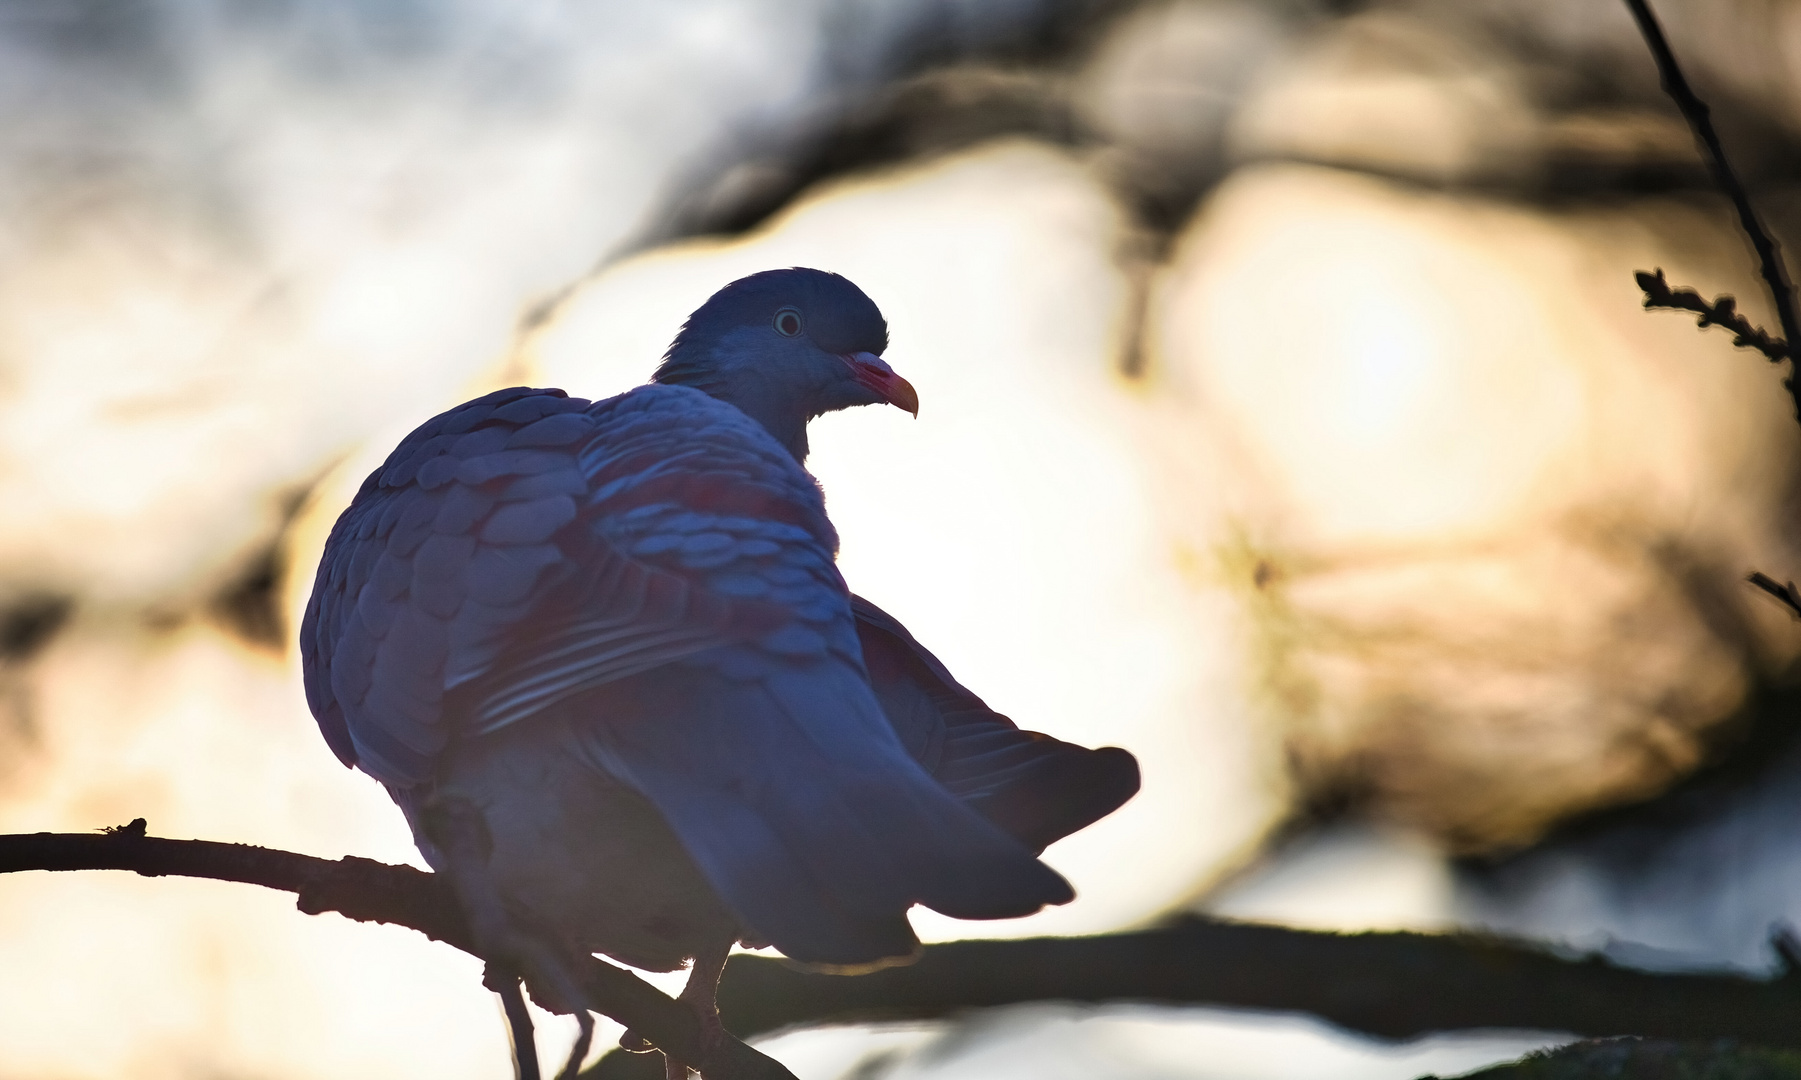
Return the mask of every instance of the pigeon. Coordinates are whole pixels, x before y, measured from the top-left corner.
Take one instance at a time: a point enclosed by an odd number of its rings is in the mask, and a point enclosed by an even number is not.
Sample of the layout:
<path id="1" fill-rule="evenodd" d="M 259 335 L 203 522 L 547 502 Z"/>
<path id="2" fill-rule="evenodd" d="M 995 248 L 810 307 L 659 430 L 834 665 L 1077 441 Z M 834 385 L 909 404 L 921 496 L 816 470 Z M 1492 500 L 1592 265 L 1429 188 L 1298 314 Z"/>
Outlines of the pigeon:
<path id="1" fill-rule="evenodd" d="M 1137 762 L 1122 748 L 1088 749 L 1020 729 L 970 692 L 892 616 L 849 592 L 835 564 L 838 541 L 807 460 L 807 421 L 829 411 L 884 402 L 918 415 L 917 392 L 883 360 L 888 328 L 874 301 L 841 275 L 794 267 L 732 281 L 687 319 L 648 384 L 597 402 L 527 386 L 499 390 L 437 415 L 412 432 L 365 481 L 330 533 L 299 634 L 307 701 L 336 757 L 382 783 L 406 817 L 424 859 L 450 883 L 481 953 L 550 1008 L 586 1019 L 575 963 L 597 953 L 650 972 L 692 967 L 683 999 L 700 1014 L 708 1038 L 720 1037 L 713 994 L 731 946 L 771 947 L 813 969 L 855 973 L 910 959 L 920 947 L 906 914 L 915 903 L 964 920 L 1020 917 L 1074 898 L 1068 882 L 1036 857 L 1047 844 L 1110 813 L 1138 790 Z"/>

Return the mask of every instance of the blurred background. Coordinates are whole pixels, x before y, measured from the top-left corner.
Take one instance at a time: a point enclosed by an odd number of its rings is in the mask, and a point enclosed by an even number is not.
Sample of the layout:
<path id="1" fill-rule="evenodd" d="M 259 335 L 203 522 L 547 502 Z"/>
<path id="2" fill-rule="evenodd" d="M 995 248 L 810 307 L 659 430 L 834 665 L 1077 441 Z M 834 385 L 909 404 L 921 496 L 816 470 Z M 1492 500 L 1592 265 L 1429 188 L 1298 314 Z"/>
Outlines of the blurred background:
<path id="1" fill-rule="evenodd" d="M 1187 910 L 1322 929 L 1484 927 L 1659 970 L 1772 970 L 1771 927 L 1801 921 L 1800 626 L 1743 576 L 1801 577 L 1795 532 L 1801 441 L 1777 368 L 1675 315 L 1643 313 L 1632 271 L 1656 267 L 1776 329 L 1749 255 L 1618 0 L 619 0 L 0 0 L 0 832 L 86 831 L 145 816 L 153 833 L 419 863 L 400 817 L 375 784 L 338 766 L 306 713 L 292 637 L 324 535 L 363 475 L 421 419 L 488 388 L 527 382 L 599 399 L 644 381 L 683 317 L 720 285 L 753 270 L 803 264 L 845 273 L 881 304 L 922 413 L 861 410 L 817 422 L 810 464 L 826 488 L 851 586 L 900 616 L 970 687 L 1025 726 L 1138 754 L 1146 785 L 1131 805 L 1046 854 L 1080 890 L 1077 903 L 1011 924 L 915 920 L 927 937 L 1106 932 Z M 239 885 L 90 873 L 0 879 L 0 1079 L 506 1076 L 504 1028 L 473 959 L 405 931 L 295 914 L 290 896 Z M 1399 1045 L 1370 1042 L 1295 1015 L 1044 1004 L 934 1025 L 790 1033 L 762 1044 L 807 1080 L 858 1077 L 1404 1078 L 1464 1071 L 1563 1040 L 1557 1032 L 1475 1032 Z M 1777 233 L 1801 242 L 1801 1 L 1659 0 L 1668 32 Z M 540 1044 L 557 1061 L 573 1032 L 546 1019 Z"/>

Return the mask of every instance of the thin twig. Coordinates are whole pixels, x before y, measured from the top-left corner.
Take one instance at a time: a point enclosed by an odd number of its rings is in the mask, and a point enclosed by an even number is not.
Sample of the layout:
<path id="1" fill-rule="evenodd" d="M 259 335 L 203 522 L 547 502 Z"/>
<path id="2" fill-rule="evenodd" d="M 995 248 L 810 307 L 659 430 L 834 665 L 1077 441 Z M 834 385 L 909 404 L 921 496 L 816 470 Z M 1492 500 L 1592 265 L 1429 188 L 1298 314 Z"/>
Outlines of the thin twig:
<path id="1" fill-rule="evenodd" d="M 452 894 L 434 874 L 350 856 L 336 861 L 247 845 L 147 837 L 143 818 L 101 834 L 0 834 L 0 873 L 35 870 L 128 870 L 147 876 L 182 876 L 248 883 L 298 894 L 297 908 L 310 915 L 332 910 L 353 919 L 406 926 L 479 957 Z M 733 1038 L 718 1039 L 707 1052 L 696 1013 L 627 971 L 592 958 L 579 970 L 588 1007 L 616 1020 L 682 1060 L 699 1061 L 706 1080 L 795 1080 L 785 1067 Z"/>
<path id="2" fill-rule="evenodd" d="M 1733 202 L 1741 224 L 1759 259 L 1761 273 L 1771 293 L 1785 337 L 1783 342 L 1774 343 L 1786 357 L 1789 343 L 1801 341 L 1801 319 L 1797 316 L 1795 296 L 1776 241 L 1762 224 L 1740 179 L 1731 167 L 1710 117 L 1710 109 L 1691 89 L 1657 21 L 1646 0 L 1625 0 L 1658 66 L 1662 87 L 1680 109 L 1702 148 L 1717 183 Z M 1801 421 L 1801 392 L 1793 366 L 1784 383 L 1795 403 L 1797 419 Z M 1738 344 L 1750 344 L 1750 335 L 1740 332 Z M 1774 360 L 1782 358 L 1765 349 L 1765 355 Z M 1640 285 L 1645 286 L 1645 275 L 1639 274 Z"/>
<path id="3" fill-rule="evenodd" d="M 1661 267 L 1653 273 L 1636 272 L 1635 279 L 1645 294 L 1644 308 L 1685 310 L 1697 313 L 1697 325 L 1703 328 L 1718 325 L 1734 331 L 1734 346 L 1757 349 L 1772 362 L 1778 362 L 1788 357 L 1788 346 L 1783 340 L 1771 338 L 1762 328 L 1754 325 L 1736 309 L 1736 299 L 1729 294 L 1721 295 L 1710 305 L 1695 290 L 1684 287 L 1670 288 Z"/>
<path id="4" fill-rule="evenodd" d="M 1793 582 L 1782 583 L 1760 571 L 1753 571 L 1746 577 L 1748 582 L 1772 596 L 1787 607 L 1794 616 L 1801 619 L 1801 592 Z"/>

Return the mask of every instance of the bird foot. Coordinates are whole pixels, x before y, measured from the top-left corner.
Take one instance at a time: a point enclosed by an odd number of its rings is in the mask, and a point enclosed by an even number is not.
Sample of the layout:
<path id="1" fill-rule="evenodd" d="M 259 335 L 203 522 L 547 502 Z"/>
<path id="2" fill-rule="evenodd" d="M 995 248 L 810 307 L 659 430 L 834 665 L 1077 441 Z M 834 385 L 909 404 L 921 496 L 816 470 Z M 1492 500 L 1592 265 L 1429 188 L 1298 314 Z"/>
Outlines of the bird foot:
<path id="1" fill-rule="evenodd" d="M 725 1036 L 724 1030 L 718 1019 L 717 1012 L 712 1010 L 710 1019 L 704 1014 L 700 1017 L 702 1024 L 700 1040 L 701 1050 L 700 1060 L 704 1062 L 709 1058 Z M 688 1080 L 690 1073 L 700 1074 L 701 1069 L 700 1065 L 686 1062 L 665 1054 L 666 1080 Z"/>
<path id="2" fill-rule="evenodd" d="M 556 952 L 528 934 L 519 932 L 509 925 L 471 918 L 473 936 L 480 955 L 491 958 L 483 982 L 490 989 L 498 991 L 502 988 L 495 980 L 523 982 L 534 1002 L 547 1011 L 560 1015 L 586 1016 L 586 999 L 575 972 Z"/>
<path id="3" fill-rule="evenodd" d="M 685 1002 L 693 1007 L 700 1024 L 700 1060 L 704 1061 L 726 1036 L 716 1010 L 710 1003 L 702 1004 L 689 1000 Z M 691 1072 L 698 1073 L 701 1066 L 681 1060 L 665 1051 L 665 1080 L 687 1080 Z M 636 1054 L 650 1053 L 660 1049 L 635 1031 L 629 1029 L 620 1036 L 619 1045 L 625 1051 Z"/>
<path id="4" fill-rule="evenodd" d="M 578 1024 L 578 1037 L 571 1050 L 564 1067 L 558 1074 L 556 1080 L 576 1080 L 590 1048 L 594 1031 L 593 1017 L 586 1011 L 576 1013 Z"/>
<path id="5" fill-rule="evenodd" d="M 717 984 L 730 949 L 720 948 L 695 957 L 686 985 L 677 999 L 693 1011 L 699 1024 L 700 1062 L 706 1061 L 727 1036 L 720 1019 L 716 1002 Z M 683 1060 L 664 1049 L 666 1080 L 687 1080 L 691 1072 L 700 1073 L 700 1064 Z M 620 1036 L 619 1047 L 631 1053 L 646 1053 L 659 1048 L 634 1030 L 628 1030 Z"/>
<path id="6" fill-rule="evenodd" d="M 446 800 L 430 807 L 426 830 L 443 854 L 442 872 L 447 876 L 467 922 L 477 953 L 489 962 L 489 988 L 499 991 L 501 982 L 523 980 L 536 1004 L 559 1015 L 583 1015 L 586 1011 L 586 996 L 566 955 L 513 920 L 487 867 L 493 844 L 480 810 L 460 800 Z"/>
<path id="7" fill-rule="evenodd" d="M 498 994 L 501 998 L 508 1025 L 515 1066 L 515 1080 L 540 1080 L 532 1021 L 527 1010 L 517 977 L 489 964 L 483 975 L 484 985 Z"/>
<path id="8" fill-rule="evenodd" d="M 716 1001 L 718 983 L 729 952 L 728 945 L 696 955 L 687 981 L 678 999 L 695 1013 L 700 1029 L 701 1061 L 708 1059 L 725 1036 Z M 699 1067 L 666 1055 L 666 1080 L 686 1080 L 690 1070 L 699 1073 Z"/>

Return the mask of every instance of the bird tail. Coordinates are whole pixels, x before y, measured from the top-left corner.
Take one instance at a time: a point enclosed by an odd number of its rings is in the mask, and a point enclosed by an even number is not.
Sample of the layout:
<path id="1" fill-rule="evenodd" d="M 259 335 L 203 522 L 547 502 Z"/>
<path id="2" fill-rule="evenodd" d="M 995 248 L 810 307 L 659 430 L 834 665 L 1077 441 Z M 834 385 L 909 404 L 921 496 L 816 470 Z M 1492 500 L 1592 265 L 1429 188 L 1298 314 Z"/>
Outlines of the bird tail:
<path id="1" fill-rule="evenodd" d="M 915 639 L 898 619 L 853 593 L 851 605 L 871 683 L 892 726 L 910 753 L 941 785 L 1035 853 L 1117 810 L 1139 790 L 1140 776 L 1135 757 L 1118 747 L 1086 748 L 1020 728 L 957 681 L 941 661 Z"/>
<path id="2" fill-rule="evenodd" d="M 830 661 L 815 668 L 739 682 L 700 665 L 681 665 L 608 687 L 588 703 L 585 742 L 597 764 L 638 790 L 658 807 L 708 880 L 751 930 L 796 961 L 831 968 L 861 968 L 910 957 L 919 946 L 904 913 L 915 902 L 960 919 L 1016 918 L 1074 898 L 1067 881 L 929 777 L 902 747 L 858 671 Z"/>

